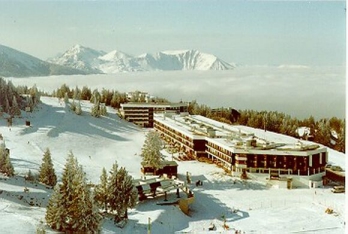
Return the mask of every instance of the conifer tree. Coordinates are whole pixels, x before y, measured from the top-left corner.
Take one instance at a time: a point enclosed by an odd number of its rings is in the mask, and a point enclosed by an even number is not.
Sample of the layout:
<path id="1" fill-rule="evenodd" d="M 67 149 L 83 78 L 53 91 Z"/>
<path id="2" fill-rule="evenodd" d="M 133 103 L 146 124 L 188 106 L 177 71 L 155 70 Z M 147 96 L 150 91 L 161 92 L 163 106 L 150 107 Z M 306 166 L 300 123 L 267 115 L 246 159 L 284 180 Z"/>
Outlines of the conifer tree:
<path id="1" fill-rule="evenodd" d="M 76 104 L 74 98 L 72 102 L 70 105 L 70 109 L 74 112 L 76 111 Z"/>
<path id="2" fill-rule="evenodd" d="M 115 162 L 112 167 L 108 180 L 108 202 L 110 210 L 110 211 L 115 213 L 114 222 L 117 223 L 121 221 L 122 219 L 122 208 L 121 206 L 123 198 L 122 194 L 119 191 L 121 181 L 120 180 L 118 174 L 119 169 L 118 166 L 117 162 Z"/>
<path id="3" fill-rule="evenodd" d="M 46 222 L 52 229 L 59 230 L 59 231 L 63 230 L 62 225 L 65 221 L 65 212 L 64 207 L 62 204 L 63 199 L 61 194 L 60 191 L 60 186 L 58 183 L 54 188 L 54 190 L 50 197 L 46 210 L 46 214 L 45 216 Z"/>
<path id="4" fill-rule="evenodd" d="M 25 180 L 30 181 L 35 181 L 35 177 L 31 171 L 30 168 L 29 170 L 26 176 L 25 175 Z"/>
<path id="5" fill-rule="evenodd" d="M 102 171 L 102 173 L 100 177 L 100 184 L 97 185 L 94 192 L 95 200 L 98 206 L 102 208 L 107 212 L 108 206 L 108 180 L 107 173 L 105 168 L 103 168 Z"/>
<path id="6" fill-rule="evenodd" d="M 10 159 L 9 153 L 7 152 L 5 142 L 3 141 L 0 145 L 0 172 L 1 172 L 10 177 L 14 175 L 14 169 Z"/>
<path id="7" fill-rule="evenodd" d="M 21 111 L 18 105 L 17 101 L 16 96 L 13 96 L 13 98 L 11 110 L 11 114 L 14 115 L 19 116 L 21 115 Z"/>
<path id="8" fill-rule="evenodd" d="M 82 110 L 80 100 L 76 105 L 75 112 L 77 115 L 81 115 L 82 114 Z"/>
<path id="9" fill-rule="evenodd" d="M 69 103 L 69 97 L 67 92 L 65 92 L 64 97 L 64 101 L 66 104 Z"/>
<path id="10" fill-rule="evenodd" d="M 0 142 L 0 172 L 2 172 L 2 168 L 5 164 L 5 159 L 6 149 L 5 144 L 4 142 Z"/>
<path id="11" fill-rule="evenodd" d="M 91 110 L 91 114 L 94 118 L 95 117 L 99 118 L 100 116 L 100 103 L 98 99 L 97 102 L 96 100 Z"/>
<path id="12" fill-rule="evenodd" d="M 141 155 L 142 157 L 142 163 L 150 165 L 155 168 L 159 168 L 160 167 L 160 163 L 163 159 L 163 158 L 160 152 L 162 145 L 162 141 L 159 134 L 158 133 L 154 131 L 150 131 L 147 135 L 145 141 L 144 146 L 143 146 Z"/>
<path id="13" fill-rule="evenodd" d="M 113 94 L 112 98 L 110 102 L 110 105 L 115 108 L 119 108 L 120 106 L 121 100 L 120 95 L 116 90 Z"/>
<path id="14" fill-rule="evenodd" d="M 100 106 L 100 115 L 105 116 L 107 116 L 107 110 L 105 105 L 106 104 Z"/>
<path id="15" fill-rule="evenodd" d="M 97 208 L 92 198 L 91 193 L 87 185 L 85 176 L 81 166 L 79 166 L 77 161 L 71 151 L 67 159 L 62 177 L 62 183 L 56 187 L 54 192 L 51 196 L 46 213 L 46 220 L 48 225 L 57 230 L 66 232 L 77 233 L 94 233 L 99 231 L 101 217 L 98 212 Z M 59 204 L 56 207 L 53 203 Z"/>
<path id="16" fill-rule="evenodd" d="M 5 163 L 3 169 L 2 167 L 2 172 L 6 175 L 10 177 L 13 176 L 14 176 L 14 168 L 10 160 L 10 157 L 8 153 L 6 153 L 5 156 Z"/>
<path id="17" fill-rule="evenodd" d="M 74 218 L 71 219 L 71 224 L 73 228 L 75 233 L 85 233 L 94 232 L 98 230 L 100 225 L 101 217 L 98 212 L 98 209 L 95 203 L 90 191 L 87 186 L 85 175 L 83 171 L 82 166 L 78 165 L 76 160 L 76 173 L 72 182 L 73 184 L 75 196 L 73 201 L 69 209 L 76 212 L 74 212 Z"/>
<path id="18" fill-rule="evenodd" d="M 119 191 L 122 194 L 123 200 L 120 201 L 122 202 L 120 206 L 123 213 L 123 214 L 122 218 L 126 220 L 128 219 L 128 208 L 134 208 L 138 200 L 138 193 L 134 185 L 133 184 L 133 180 L 132 175 L 131 177 L 123 166 L 119 171 L 118 173 L 120 182 L 121 180 Z"/>
<path id="19" fill-rule="evenodd" d="M 119 169 L 116 161 L 112 167 L 108 181 L 107 192 L 108 190 L 108 202 L 110 210 L 115 212 L 114 222 L 117 223 L 124 220 L 128 220 L 128 211 L 127 213 L 128 208 L 132 208 L 136 205 L 137 199 L 137 192 L 133 184 L 133 180 L 124 167 Z"/>
<path id="20" fill-rule="evenodd" d="M 51 156 L 51 154 L 49 148 L 47 148 L 43 156 L 42 163 L 40 167 L 39 174 L 39 180 L 40 182 L 50 186 L 55 186 L 57 182 L 57 176 L 56 176 L 52 161 Z"/>

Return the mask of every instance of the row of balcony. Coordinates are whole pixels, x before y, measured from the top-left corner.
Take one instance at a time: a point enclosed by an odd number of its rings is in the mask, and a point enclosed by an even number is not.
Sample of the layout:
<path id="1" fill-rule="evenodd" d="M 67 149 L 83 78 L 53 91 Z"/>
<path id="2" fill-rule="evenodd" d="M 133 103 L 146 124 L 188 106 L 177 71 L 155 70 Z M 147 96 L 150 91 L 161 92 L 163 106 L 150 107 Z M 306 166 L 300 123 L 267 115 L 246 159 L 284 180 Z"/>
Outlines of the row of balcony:
<path id="1" fill-rule="evenodd" d="M 158 124 L 158 122 L 155 122 L 154 125 L 155 129 L 157 129 L 162 132 L 169 136 L 175 140 L 180 142 L 181 143 L 185 144 L 193 148 L 193 143 L 192 139 L 188 138 L 189 137 L 182 135 L 184 134 L 179 133 L 174 130 L 170 129 L 165 126 Z"/>

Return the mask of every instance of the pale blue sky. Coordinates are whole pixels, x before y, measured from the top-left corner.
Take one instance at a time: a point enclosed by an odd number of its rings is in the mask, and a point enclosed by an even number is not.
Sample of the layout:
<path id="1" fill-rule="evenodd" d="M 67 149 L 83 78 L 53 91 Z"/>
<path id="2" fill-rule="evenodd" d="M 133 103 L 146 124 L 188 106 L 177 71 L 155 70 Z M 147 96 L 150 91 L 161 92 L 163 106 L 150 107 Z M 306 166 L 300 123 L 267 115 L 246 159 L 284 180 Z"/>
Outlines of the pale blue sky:
<path id="1" fill-rule="evenodd" d="M 8 1 L 0 0 L 0 44 L 5 45 L 29 53 L 42 59 L 46 59 L 64 51 L 77 44 L 108 52 L 115 49 L 123 51 L 133 55 L 137 55 L 147 52 L 156 52 L 164 50 L 185 49 L 194 49 L 213 54 L 228 62 L 253 65 L 278 64 L 329 65 L 344 65 L 346 52 L 346 1 L 319 1 L 297 1 L 293 2 L 285 1 L 207 1 L 110 1 Z"/>

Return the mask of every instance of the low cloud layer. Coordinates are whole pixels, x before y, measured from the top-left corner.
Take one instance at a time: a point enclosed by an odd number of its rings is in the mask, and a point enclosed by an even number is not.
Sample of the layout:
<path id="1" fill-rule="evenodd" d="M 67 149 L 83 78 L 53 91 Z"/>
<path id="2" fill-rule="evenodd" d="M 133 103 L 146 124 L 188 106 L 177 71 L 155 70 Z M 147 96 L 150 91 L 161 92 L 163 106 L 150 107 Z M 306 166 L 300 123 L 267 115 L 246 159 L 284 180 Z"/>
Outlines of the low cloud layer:
<path id="1" fill-rule="evenodd" d="M 100 90 L 104 88 L 117 90 L 123 92 L 138 90 L 146 91 L 153 95 L 164 97 L 174 102 L 196 100 L 201 104 L 206 104 L 212 107 L 230 107 L 241 109 L 268 110 L 283 112 L 299 118 L 304 118 L 312 115 L 317 118 L 338 116 L 336 117 L 345 118 L 345 94 L 346 90 L 345 67 L 326 67 L 306 68 L 290 67 L 286 68 L 268 67 L 240 67 L 230 71 L 196 71 L 154 72 L 122 73 L 109 75 L 67 76 L 36 77 L 28 78 L 13 78 L 12 82 L 16 85 L 37 85 L 39 89 L 50 92 L 65 83 L 73 89 L 76 85 L 81 88 L 86 85 L 92 89 L 96 88 Z"/>

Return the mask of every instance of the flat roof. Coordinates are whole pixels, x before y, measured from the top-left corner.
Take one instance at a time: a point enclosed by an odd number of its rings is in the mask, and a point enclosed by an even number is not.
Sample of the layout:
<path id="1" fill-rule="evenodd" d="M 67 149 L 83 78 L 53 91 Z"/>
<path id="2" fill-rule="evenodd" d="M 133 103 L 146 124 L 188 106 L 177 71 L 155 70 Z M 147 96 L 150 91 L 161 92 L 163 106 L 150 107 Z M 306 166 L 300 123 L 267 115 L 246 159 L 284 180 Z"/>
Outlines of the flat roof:
<path id="1" fill-rule="evenodd" d="M 162 160 L 164 161 L 160 161 L 160 165 L 162 168 L 166 166 L 178 166 L 178 163 L 176 161 Z M 141 165 L 144 166 L 152 166 L 147 163 L 141 162 Z"/>
<path id="2" fill-rule="evenodd" d="M 130 103 L 125 103 L 121 104 L 121 107 L 164 107 L 162 108 L 171 107 L 178 107 L 187 106 L 187 104 L 185 103 L 144 103 L 132 102 L 128 102 Z"/>
<path id="3" fill-rule="evenodd" d="M 302 152 L 301 155 L 305 152 L 309 152 L 315 150 L 325 151 L 326 147 L 312 142 L 300 140 L 296 138 L 277 133 L 249 127 L 241 125 L 231 125 L 223 123 L 198 115 L 177 115 L 165 116 L 165 114 L 155 114 L 153 119 L 168 126 L 177 131 L 194 139 L 205 139 L 210 142 L 229 150 L 233 152 L 256 153 L 262 153 L 258 151 L 273 150 L 275 154 L 284 154 L 284 150 L 292 154 L 297 154 L 293 152 Z"/>

